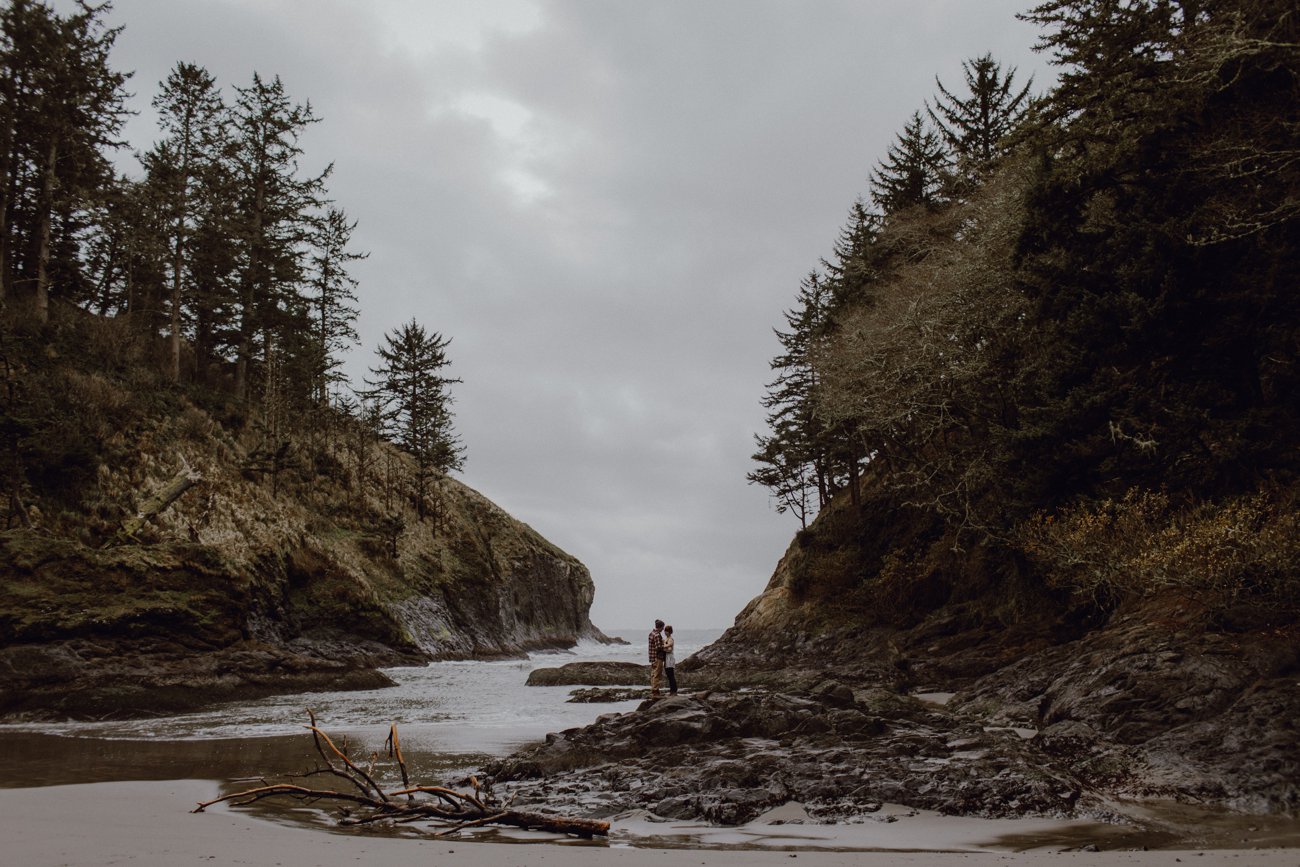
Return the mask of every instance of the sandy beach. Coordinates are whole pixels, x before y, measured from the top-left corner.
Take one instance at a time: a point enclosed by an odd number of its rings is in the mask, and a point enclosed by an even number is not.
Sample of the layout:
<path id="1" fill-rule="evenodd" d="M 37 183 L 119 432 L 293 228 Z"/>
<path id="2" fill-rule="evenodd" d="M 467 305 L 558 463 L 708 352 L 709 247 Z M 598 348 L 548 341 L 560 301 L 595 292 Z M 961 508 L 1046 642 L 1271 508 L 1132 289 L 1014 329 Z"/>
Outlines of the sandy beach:
<path id="1" fill-rule="evenodd" d="M 1300 864 L 1300 849 L 1206 850 L 1202 851 L 1000 852 L 830 851 L 811 849 L 648 848 L 575 842 L 567 844 L 540 836 L 534 841 L 497 843 L 460 839 L 426 839 L 328 831 L 282 824 L 235 809 L 218 807 L 197 815 L 188 812 L 197 801 L 212 797 L 219 786 L 210 780 L 97 783 L 0 790 L 0 837 L 3 841 L 3 864 L 19 867 L 100 867 L 104 865 L 273 865 L 277 867 L 311 867 L 347 864 L 461 864 L 473 867 L 522 867 L 526 865 L 652 867 L 692 867 L 696 865 L 785 865 L 796 863 L 810 867 L 883 867 L 888 864 L 915 867 L 1050 865 L 1233 865 L 1237 867 L 1293 867 Z"/>

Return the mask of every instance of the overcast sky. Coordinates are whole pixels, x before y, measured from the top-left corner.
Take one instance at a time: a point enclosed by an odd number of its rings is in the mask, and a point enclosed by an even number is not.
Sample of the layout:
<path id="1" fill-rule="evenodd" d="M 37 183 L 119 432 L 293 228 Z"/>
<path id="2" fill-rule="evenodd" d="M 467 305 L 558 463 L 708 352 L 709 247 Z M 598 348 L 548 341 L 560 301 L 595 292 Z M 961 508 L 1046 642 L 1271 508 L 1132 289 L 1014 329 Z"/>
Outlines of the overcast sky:
<path id="1" fill-rule="evenodd" d="M 871 169 L 905 121 L 933 95 L 935 75 L 957 91 L 963 61 L 988 51 L 1043 84 L 1050 73 L 1032 49 L 1037 31 L 1013 17 L 1028 0 L 251 0 L 116 0 L 109 21 L 125 25 L 111 62 L 128 72 L 141 114 L 125 131 L 133 148 L 143 151 L 157 135 L 147 103 L 178 60 L 204 65 L 233 98 L 233 86 L 279 75 L 293 100 L 310 102 L 320 119 L 303 140 L 308 171 L 333 161 L 332 197 L 358 224 L 354 247 L 371 255 L 352 270 L 359 282 L 361 347 L 348 363 L 355 380 L 365 373 L 385 332 L 412 318 L 452 339 L 456 426 L 468 450 L 462 480 L 584 562 L 597 583 L 592 620 L 606 630 L 643 626 L 657 616 L 684 628 L 725 626 L 763 588 L 799 523 L 772 510 L 766 491 L 744 481 L 765 414 L 759 403 L 779 346 L 773 334 L 800 281 L 830 249 Z"/>

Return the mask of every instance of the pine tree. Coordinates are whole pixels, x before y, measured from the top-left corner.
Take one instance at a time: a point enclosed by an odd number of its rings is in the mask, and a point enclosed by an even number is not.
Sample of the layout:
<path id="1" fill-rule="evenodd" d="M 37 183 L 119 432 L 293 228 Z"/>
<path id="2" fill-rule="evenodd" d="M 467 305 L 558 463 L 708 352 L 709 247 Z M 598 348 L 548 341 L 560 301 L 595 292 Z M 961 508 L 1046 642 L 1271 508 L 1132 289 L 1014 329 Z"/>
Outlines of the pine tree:
<path id="1" fill-rule="evenodd" d="M 348 249 L 356 222 L 350 222 L 342 210 L 330 207 L 319 224 L 313 237 L 313 249 L 308 262 L 308 286 L 314 339 L 311 381 L 312 399 L 320 404 L 328 403 L 330 386 L 342 378 L 338 371 L 342 363 L 339 353 L 358 342 L 354 324 L 358 314 L 355 290 L 358 282 L 348 273 L 348 264 L 366 259 L 369 253 L 354 252 Z"/>
<path id="2" fill-rule="evenodd" d="M 880 277 L 880 253 L 877 244 L 882 224 L 879 216 L 871 213 L 860 198 L 851 206 L 848 223 L 842 228 L 830 260 L 823 260 L 829 297 L 827 303 L 832 310 L 856 300 L 862 300 L 867 296 L 871 283 Z"/>
<path id="3" fill-rule="evenodd" d="M 64 278 L 52 291 L 71 293 L 74 282 L 84 291 L 80 254 L 89 211 L 94 209 L 115 180 L 104 149 L 121 146 L 117 139 L 126 115 L 124 85 L 127 76 L 110 69 L 107 58 L 120 29 L 106 28 L 100 18 L 106 8 L 82 4 L 76 12 L 61 18 L 45 3 L 16 0 L 0 12 L 0 149 L 0 221 L 0 262 L 3 266 L 3 294 L 6 299 L 20 286 L 37 321 L 47 320 L 54 273 Z"/>
<path id="4" fill-rule="evenodd" d="M 954 95 L 936 78 L 939 93 L 932 105 L 927 105 L 927 113 L 957 162 L 973 181 L 1007 151 L 1009 136 L 1022 121 L 1029 106 L 1029 95 L 1032 79 L 1016 90 L 1014 67 L 1003 73 L 1001 66 L 989 53 L 962 63 L 967 93 L 964 98 Z"/>
<path id="5" fill-rule="evenodd" d="M 428 332 L 414 320 L 384 335 L 384 343 L 377 350 L 381 364 L 370 371 L 376 378 L 365 380 L 372 388 L 365 394 L 380 403 L 383 433 L 413 456 L 416 466 L 414 498 L 420 517 L 424 517 L 428 504 L 429 485 L 435 472 L 443 473 L 464 468 L 464 449 L 454 431 L 449 387 L 462 381 L 442 374 L 451 363 L 445 351 L 451 340 L 436 332 Z"/>
<path id="6" fill-rule="evenodd" d="M 1118 3 L 1059 0 L 1038 5 L 1026 17 L 1049 28 L 1040 43 L 1063 68 L 1038 145 L 1041 163 L 1018 247 L 1021 276 L 1049 352 L 1025 368 L 1036 375 L 1032 417 L 1037 439 L 1059 454 L 1082 456 L 1059 477 L 1080 480 L 1142 477 L 1169 487 L 1224 493 L 1292 446 L 1286 435 L 1300 424 L 1290 396 L 1300 385 L 1293 359 L 1298 333 L 1293 276 L 1300 267 L 1300 170 L 1295 147 L 1300 128 L 1294 107 L 1300 99 L 1300 19 L 1286 0 L 1225 0 L 1215 3 L 1145 1 Z M 1047 463 L 1040 454 L 1029 454 L 1026 466 Z M 1131 444 L 1108 452 L 1095 443 Z M 1135 435 L 1154 446 L 1131 448 Z"/>
<path id="7" fill-rule="evenodd" d="M 762 402 L 768 413 L 769 435 L 756 435 L 758 450 L 752 457 L 761 467 L 747 474 L 748 481 L 769 487 L 779 513 L 793 512 L 806 527 L 808 515 L 816 513 L 809 507 L 810 493 L 816 491 L 818 508 L 824 506 L 833 490 L 834 482 L 827 454 L 825 432 L 816 413 L 817 381 L 815 350 L 826 326 L 831 291 L 819 274 L 812 272 L 802 281 L 796 299 L 798 305 L 784 314 L 789 331 L 774 330 L 784 350 L 771 361 L 771 368 L 778 372 Z"/>
<path id="8" fill-rule="evenodd" d="M 224 132 L 225 108 L 213 78 L 203 67 L 179 62 L 163 83 L 152 104 L 158 112 L 164 139 L 155 146 L 152 162 L 158 181 L 166 190 L 169 208 L 168 245 L 170 249 L 169 338 L 169 375 L 174 383 L 180 380 L 182 309 L 187 273 L 191 272 L 189 244 L 201 215 L 204 182 L 212 176 L 212 166 L 218 161 Z"/>
<path id="9" fill-rule="evenodd" d="M 240 340 L 240 284 L 242 257 L 245 247 L 239 240 L 243 217 L 234 169 L 230 161 L 222 159 L 208 165 L 200 188 L 201 204 L 188 246 L 190 262 L 190 281 L 188 305 L 181 308 L 187 315 L 187 327 L 192 334 L 197 380 L 209 383 L 213 371 L 220 363 L 235 358 Z"/>
<path id="10" fill-rule="evenodd" d="M 319 176 L 301 176 L 298 160 L 302 153 L 298 140 L 307 126 L 318 121 L 309 104 L 297 105 L 290 101 L 278 76 L 268 83 L 255 73 L 250 87 L 236 89 L 238 96 L 233 113 L 235 142 L 232 163 L 233 177 L 240 194 L 238 236 L 241 249 L 240 262 L 239 333 L 236 362 L 235 391 L 242 398 L 249 397 L 250 372 L 261 337 L 263 363 L 270 364 L 268 356 L 276 331 L 293 325 L 292 300 L 300 291 L 305 245 L 311 234 L 311 213 L 324 204 L 324 182 L 332 169 L 328 166 Z"/>
<path id="11" fill-rule="evenodd" d="M 938 134 L 927 127 L 920 113 L 916 111 L 888 149 L 885 159 L 879 162 L 870 179 L 872 201 L 886 216 L 918 207 L 933 210 L 943 203 L 943 194 L 948 174 L 948 160 Z"/>
<path id="12" fill-rule="evenodd" d="M 120 288 L 123 306 L 129 316 L 134 332 L 151 338 L 165 331 L 167 318 L 167 273 L 170 256 L 168 241 L 172 215 L 171 174 L 173 163 L 168 155 L 151 152 L 141 156 L 145 177 L 142 181 L 123 180 L 121 198 L 123 239 L 118 245 L 123 255 L 121 269 L 123 284 Z"/>

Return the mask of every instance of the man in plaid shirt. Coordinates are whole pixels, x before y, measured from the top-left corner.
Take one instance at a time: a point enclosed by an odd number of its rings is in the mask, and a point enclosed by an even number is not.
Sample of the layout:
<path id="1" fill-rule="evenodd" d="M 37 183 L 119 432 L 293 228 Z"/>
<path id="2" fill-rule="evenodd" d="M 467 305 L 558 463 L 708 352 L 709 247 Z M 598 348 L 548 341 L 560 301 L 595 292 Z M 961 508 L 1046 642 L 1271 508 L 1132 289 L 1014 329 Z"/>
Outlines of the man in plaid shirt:
<path id="1" fill-rule="evenodd" d="M 654 629 L 648 634 L 648 657 L 651 669 L 650 678 L 651 696 L 656 697 L 660 695 L 664 677 L 664 662 L 666 654 L 664 648 L 662 631 L 664 627 L 664 621 L 656 619 Z"/>

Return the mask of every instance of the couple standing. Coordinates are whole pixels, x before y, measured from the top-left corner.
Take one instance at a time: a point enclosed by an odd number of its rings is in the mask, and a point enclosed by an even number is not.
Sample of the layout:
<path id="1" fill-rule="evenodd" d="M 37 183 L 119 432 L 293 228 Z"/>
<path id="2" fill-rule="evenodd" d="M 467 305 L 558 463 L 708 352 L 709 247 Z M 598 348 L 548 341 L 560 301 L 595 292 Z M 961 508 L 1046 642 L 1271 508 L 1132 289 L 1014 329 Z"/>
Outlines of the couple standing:
<path id="1" fill-rule="evenodd" d="M 651 669 L 650 674 L 651 697 L 656 697 L 660 695 L 665 674 L 668 680 L 670 694 L 677 694 L 677 684 L 675 674 L 675 640 L 673 636 L 673 627 L 656 618 L 654 626 L 648 637 L 648 656 Z"/>

